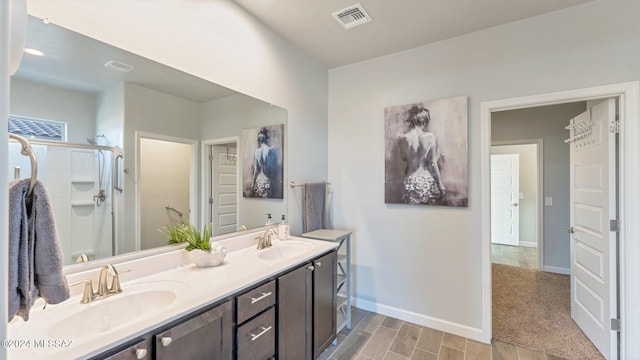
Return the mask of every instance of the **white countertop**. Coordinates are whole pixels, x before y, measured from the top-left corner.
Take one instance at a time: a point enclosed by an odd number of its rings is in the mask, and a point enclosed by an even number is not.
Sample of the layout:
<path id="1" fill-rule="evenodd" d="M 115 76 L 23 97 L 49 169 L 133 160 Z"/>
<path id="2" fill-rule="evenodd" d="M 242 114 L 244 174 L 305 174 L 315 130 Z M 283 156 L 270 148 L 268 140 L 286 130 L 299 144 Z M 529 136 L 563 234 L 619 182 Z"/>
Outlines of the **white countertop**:
<path id="1" fill-rule="evenodd" d="M 285 241 L 303 242 L 310 245 L 310 250 L 300 256 L 272 261 L 257 259 L 255 233 L 239 237 L 220 241 L 227 249 L 227 255 L 222 265 L 208 268 L 198 268 L 191 264 L 184 250 L 177 250 L 115 265 L 120 272 L 123 293 L 87 304 L 79 304 L 81 286 L 74 287 L 72 297 L 61 304 L 49 305 L 43 310 L 43 299 L 38 300 L 31 310 L 29 321 L 25 322 L 20 318 L 15 318 L 8 324 L 8 342 L 1 345 L 8 348 L 8 359 L 73 358 L 89 358 L 106 350 L 130 341 L 158 327 L 251 287 L 283 271 L 293 268 L 337 247 L 338 243 L 295 237 Z M 156 309 L 152 306 L 143 308 L 147 313 L 141 319 L 124 324 L 112 324 L 107 331 L 90 331 L 99 329 L 103 321 L 92 315 L 82 316 L 91 313 L 90 308 L 126 296 L 129 288 L 130 295 L 141 289 L 151 289 L 158 284 L 174 292 L 176 298 L 170 305 Z M 82 314 L 81 328 L 76 329 L 78 334 L 90 334 L 79 338 L 62 338 L 51 325 L 81 310 Z M 81 279 L 92 278 L 96 289 L 98 268 L 89 272 L 68 276 L 69 283 Z M 132 271 L 123 273 L 127 268 Z M 280 240 L 274 240 L 275 245 Z"/>

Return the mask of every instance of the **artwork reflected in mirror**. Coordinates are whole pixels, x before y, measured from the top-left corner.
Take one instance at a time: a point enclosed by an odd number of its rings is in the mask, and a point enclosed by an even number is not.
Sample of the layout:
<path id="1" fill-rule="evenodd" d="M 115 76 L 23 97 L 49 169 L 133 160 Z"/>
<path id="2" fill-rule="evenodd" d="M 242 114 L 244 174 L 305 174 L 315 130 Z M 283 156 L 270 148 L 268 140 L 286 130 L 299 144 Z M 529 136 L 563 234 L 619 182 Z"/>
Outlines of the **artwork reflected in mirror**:
<path id="1" fill-rule="evenodd" d="M 273 125 L 258 128 L 246 129 L 243 132 L 243 140 L 244 148 L 243 157 L 244 161 L 243 178 L 243 196 L 249 198 L 264 198 L 283 199 L 283 139 L 284 125 Z"/>
<path id="2" fill-rule="evenodd" d="M 467 97 L 451 98 L 385 108 L 385 203 L 394 204 L 427 205 L 466 207 L 468 202 L 467 117 Z"/>
<path id="3" fill-rule="evenodd" d="M 201 226 L 218 221 L 213 235 L 231 233 L 245 227 L 249 229 L 264 226 L 265 213 L 286 214 L 286 203 L 280 188 L 280 200 L 264 203 L 247 202 L 240 196 L 242 157 L 237 158 L 235 175 L 225 174 L 227 162 L 212 167 L 206 144 L 221 144 L 219 139 L 231 139 L 229 159 L 242 152 L 242 129 L 286 123 L 286 110 L 106 44 L 37 18 L 29 17 L 26 46 L 44 52 L 41 57 L 25 54 L 16 74 L 11 78 L 10 113 L 20 119 L 34 119 L 49 124 L 60 124 L 65 134 L 57 138 L 43 137 L 35 133 L 18 133 L 30 140 L 40 163 L 38 178 L 44 182 L 51 195 L 65 264 L 69 265 L 84 259 L 93 260 L 148 249 L 166 246 L 166 240 L 156 228 L 182 221 Z M 10 141 L 9 146 L 10 161 L 9 178 L 13 181 L 15 166 L 22 167 L 21 178 L 30 176 L 28 165 Z M 189 150 L 153 149 L 152 144 L 141 138 L 165 141 L 166 145 L 189 144 Z M 128 64 L 129 72 L 113 71 L 106 63 Z M 284 175 L 281 166 L 277 183 L 282 184 Z M 283 140 L 281 131 L 276 145 L 281 149 Z M 176 189 L 168 189 L 169 184 L 176 185 Z"/>

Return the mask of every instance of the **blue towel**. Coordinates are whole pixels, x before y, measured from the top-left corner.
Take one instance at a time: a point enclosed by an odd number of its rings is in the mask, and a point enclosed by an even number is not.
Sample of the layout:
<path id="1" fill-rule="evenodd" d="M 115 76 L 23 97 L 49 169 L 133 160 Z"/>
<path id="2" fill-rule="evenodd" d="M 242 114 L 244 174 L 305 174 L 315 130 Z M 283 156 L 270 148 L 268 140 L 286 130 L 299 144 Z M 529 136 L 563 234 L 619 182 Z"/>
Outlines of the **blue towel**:
<path id="1" fill-rule="evenodd" d="M 9 321 L 16 315 L 21 316 L 24 320 L 28 320 L 30 308 L 38 297 L 42 297 L 47 303 L 56 304 L 69 299 L 69 291 L 67 282 L 63 272 L 63 260 L 52 211 L 47 191 L 41 181 L 36 181 L 31 198 L 27 197 L 30 179 L 15 180 L 10 184 L 9 191 L 9 301 Z"/>

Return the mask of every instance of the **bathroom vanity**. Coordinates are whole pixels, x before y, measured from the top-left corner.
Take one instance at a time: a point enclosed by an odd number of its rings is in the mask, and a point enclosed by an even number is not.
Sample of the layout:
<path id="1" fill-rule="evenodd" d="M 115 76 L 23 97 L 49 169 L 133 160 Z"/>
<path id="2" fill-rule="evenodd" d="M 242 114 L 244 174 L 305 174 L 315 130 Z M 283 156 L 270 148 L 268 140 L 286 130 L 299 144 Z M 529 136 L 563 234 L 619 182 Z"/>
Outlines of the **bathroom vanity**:
<path id="1" fill-rule="evenodd" d="M 336 244 L 327 242 L 293 237 L 285 241 L 274 240 L 272 248 L 257 251 L 255 239 L 261 232 L 220 241 L 227 248 L 228 254 L 223 265 L 209 268 L 196 268 L 181 249 L 136 260 L 112 264 L 120 271 L 123 293 L 87 304 L 79 304 L 80 294 L 74 296 L 62 304 L 49 305 L 44 310 L 36 303 L 28 323 L 16 318 L 9 324 L 9 336 L 13 339 L 71 340 L 68 348 L 48 346 L 10 349 L 8 358 L 161 359 L 271 359 L 313 359 L 318 357 L 336 337 Z M 100 269 L 93 270 L 68 276 L 70 282 L 85 279 L 95 279 Z"/>

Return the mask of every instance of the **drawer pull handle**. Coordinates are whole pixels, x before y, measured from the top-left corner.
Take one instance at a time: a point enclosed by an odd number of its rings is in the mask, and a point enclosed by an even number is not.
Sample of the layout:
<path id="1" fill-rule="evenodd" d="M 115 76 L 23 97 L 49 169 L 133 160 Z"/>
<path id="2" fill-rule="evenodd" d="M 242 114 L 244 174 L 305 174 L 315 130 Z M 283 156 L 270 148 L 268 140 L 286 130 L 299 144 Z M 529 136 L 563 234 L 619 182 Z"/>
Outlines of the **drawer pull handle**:
<path id="1" fill-rule="evenodd" d="M 165 347 L 169 346 L 172 342 L 172 338 L 170 337 L 162 337 L 161 340 L 161 344 Z"/>
<path id="2" fill-rule="evenodd" d="M 145 349 L 136 349 L 135 354 L 137 359 L 145 359 L 147 355 L 147 350 Z"/>
<path id="3" fill-rule="evenodd" d="M 268 292 L 264 293 L 263 291 L 262 295 L 256 298 L 251 297 L 251 304 L 253 304 L 266 298 L 273 294 L 271 293 L 273 292 Z"/>
<path id="4" fill-rule="evenodd" d="M 322 262 L 320 261 L 316 261 L 316 266 L 321 267 L 322 266 Z"/>
<path id="5" fill-rule="evenodd" d="M 272 329 L 272 326 L 265 327 L 261 326 L 258 328 L 262 330 L 261 332 L 257 334 L 249 333 L 249 334 L 251 337 L 251 341 L 254 341 Z"/>

